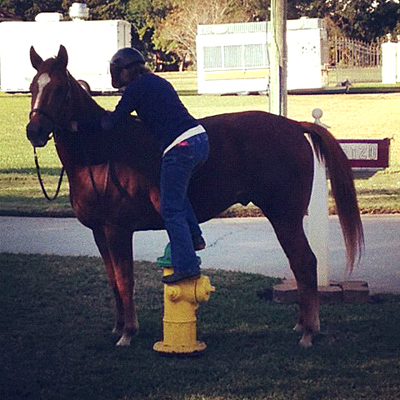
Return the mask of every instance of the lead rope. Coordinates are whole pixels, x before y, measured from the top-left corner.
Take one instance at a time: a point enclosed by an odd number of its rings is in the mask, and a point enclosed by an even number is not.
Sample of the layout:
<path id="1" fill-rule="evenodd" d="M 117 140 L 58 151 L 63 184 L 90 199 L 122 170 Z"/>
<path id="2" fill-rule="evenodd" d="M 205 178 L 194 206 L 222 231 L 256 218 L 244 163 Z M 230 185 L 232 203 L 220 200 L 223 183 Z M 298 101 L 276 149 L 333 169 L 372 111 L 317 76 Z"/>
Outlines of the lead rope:
<path id="1" fill-rule="evenodd" d="M 53 201 L 58 197 L 61 187 L 63 177 L 65 170 L 64 166 L 61 169 L 59 179 L 56 191 L 54 195 L 53 196 L 49 196 L 44 186 L 44 183 L 41 175 L 39 162 L 36 150 L 36 147 L 34 147 L 34 159 L 36 167 L 36 170 L 39 182 L 43 193 L 45 197 L 48 201 Z"/>

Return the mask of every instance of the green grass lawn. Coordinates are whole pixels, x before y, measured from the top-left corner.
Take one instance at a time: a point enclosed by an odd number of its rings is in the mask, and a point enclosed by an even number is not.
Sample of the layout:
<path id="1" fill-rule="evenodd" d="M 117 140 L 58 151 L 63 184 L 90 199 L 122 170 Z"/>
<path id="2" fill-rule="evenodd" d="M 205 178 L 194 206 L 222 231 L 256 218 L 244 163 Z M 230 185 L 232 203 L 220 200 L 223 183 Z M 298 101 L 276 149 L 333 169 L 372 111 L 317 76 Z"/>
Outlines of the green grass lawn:
<path id="1" fill-rule="evenodd" d="M 370 94 L 304 95 L 289 95 L 288 100 L 288 117 L 300 120 L 312 120 L 311 113 L 314 108 L 319 107 L 324 111 L 323 121 L 337 138 L 345 139 L 350 138 L 391 138 L 390 169 L 378 173 L 368 180 L 358 180 L 356 184 L 359 197 L 360 207 L 363 213 L 384 213 L 400 212 L 400 142 L 399 138 L 400 116 L 400 93 L 374 93 Z M 2 152 L 0 159 L 0 214 L 15 215 L 71 215 L 68 200 L 68 186 L 64 183 L 60 201 L 50 205 L 43 197 L 35 176 L 32 149 L 25 136 L 25 127 L 28 121 L 30 102 L 30 95 L 11 95 L 0 92 L 0 148 Z M 238 96 L 196 95 L 196 73 L 169 73 L 164 76 L 171 81 L 178 91 L 182 100 L 191 113 L 198 118 L 220 113 L 250 110 L 261 110 L 268 111 L 268 98 L 264 96 Z M 45 149 L 39 149 L 40 163 L 43 169 L 46 184 L 50 191 L 55 189 L 60 165 L 51 142 Z M 95 100 L 108 109 L 113 109 L 120 97 L 116 96 L 98 96 Z M 253 206 L 246 213 L 254 214 L 258 212 Z M 242 211 L 242 207 L 235 207 L 232 212 Z"/>
<path id="2" fill-rule="evenodd" d="M 161 270 L 153 263 L 136 263 L 137 297 L 141 332 L 130 348 L 114 347 L 118 338 L 112 335 L 113 319 L 112 294 L 99 258 L 0 254 L 0 372 L 0 399 L 5 400 L 33 399 L 50 400 L 136 400 L 140 399 L 183 400 L 269 399 L 296 400 L 326 399 L 333 400 L 361 399 L 392 400 L 400 398 L 400 296 L 382 295 L 374 297 L 369 304 L 325 305 L 321 307 L 321 332 L 311 349 L 298 347 L 299 334 L 292 330 L 296 317 L 296 305 L 275 303 L 268 300 L 271 289 L 276 280 L 255 274 L 209 270 L 205 271 L 217 288 L 209 302 L 201 305 L 198 314 L 198 337 L 208 345 L 207 351 L 198 358 L 179 358 L 162 356 L 152 351 L 153 344 L 162 338 L 162 301 Z"/>

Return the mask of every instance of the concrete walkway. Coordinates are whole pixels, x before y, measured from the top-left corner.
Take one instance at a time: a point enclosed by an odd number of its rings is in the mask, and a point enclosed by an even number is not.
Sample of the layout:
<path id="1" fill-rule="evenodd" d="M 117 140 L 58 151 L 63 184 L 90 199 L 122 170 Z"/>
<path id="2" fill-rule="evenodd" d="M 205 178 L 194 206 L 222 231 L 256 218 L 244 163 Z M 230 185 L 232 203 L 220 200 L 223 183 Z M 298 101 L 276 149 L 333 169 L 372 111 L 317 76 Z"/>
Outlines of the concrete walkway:
<path id="1" fill-rule="evenodd" d="M 286 258 L 277 240 L 270 224 L 263 218 L 235 218 L 231 219 L 215 219 L 202 225 L 208 248 L 200 253 L 203 268 L 218 268 L 229 270 L 259 273 L 270 276 L 291 278 L 293 277 Z M 81 225 L 76 219 L 69 218 L 63 219 L 40 218 L 0 217 L 0 252 L 99 256 L 90 230 Z M 350 279 L 363 280 L 368 282 L 371 293 L 383 292 L 400 293 L 400 215 L 388 216 L 363 216 L 366 245 L 366 251 L 360 265 L 356 269 Z M 329 218 L 330 279 L 340 280 L 345 279 L 345 258 L 344 245 L 337 216 Z M 153 261 L 162 254 L 168 240 L 165 231 L 136 232 L 134 240 L 135 259 Z"/>

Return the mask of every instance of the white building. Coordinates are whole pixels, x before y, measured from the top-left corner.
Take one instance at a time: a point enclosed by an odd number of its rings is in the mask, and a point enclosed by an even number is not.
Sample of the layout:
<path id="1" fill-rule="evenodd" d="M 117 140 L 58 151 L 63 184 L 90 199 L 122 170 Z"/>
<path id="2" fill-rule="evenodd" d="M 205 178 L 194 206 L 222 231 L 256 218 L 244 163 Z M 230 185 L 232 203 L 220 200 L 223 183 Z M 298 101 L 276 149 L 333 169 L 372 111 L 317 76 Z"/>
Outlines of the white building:
<path id="1" fill-rule="evenodd" d="M 265 22 L 254 22 L 214 25 L 199 25 L 196 39 L 197 57 L 198 93 L 225 93 L 260 92 L 268 90 L 269 80 L 269 68 L 268 43 L 270 24 Z M 287 21 L 288 71 L 288 79 L 287 84 L 288 90 L 301 89 L 321 88 L 327 85 L 328 43 L 327 33 L 322 19 L 314 19 L 302 18 L 300 19 Z"/>
<path id="2" fill-rule="evenodd" d="M 31 64 L 29 54 L 31 45 L 43 59 L 57 55 L 60 44 L 64 45 L 68 52 L 69 59 L 68 68 L 72 75 L 93 91 L 112 91 L 109 63 L 113 54 L 121 48 L 131 46 L 131 25 L 125 21 L 115 20 L 89 21 L 79 18 L 73 18 L 73 21 L 62 21 L 62 15 L 58 13 L 43 13 L 38 15 L 35 22 L 0 22 L 0 90 L 11 92 L 28 92 L 30 84 L 36 72 Z"/>

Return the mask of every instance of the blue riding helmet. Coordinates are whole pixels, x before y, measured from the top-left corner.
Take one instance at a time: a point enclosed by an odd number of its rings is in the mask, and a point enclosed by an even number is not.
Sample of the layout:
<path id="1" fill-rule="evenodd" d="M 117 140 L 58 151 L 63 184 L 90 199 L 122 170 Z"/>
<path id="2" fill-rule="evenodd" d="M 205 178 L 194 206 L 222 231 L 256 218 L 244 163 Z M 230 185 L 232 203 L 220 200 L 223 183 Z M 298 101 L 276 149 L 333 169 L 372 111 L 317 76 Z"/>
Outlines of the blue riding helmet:
<path id="1" fill-rule="evenodd" d="M 134 64 L 139 63 L 144 64 L 145 60 L 142 54 L 137 50 L 133 48 L 122 48 L 115 53 L 110 62 L 111 66 L 119 67 L 121 69 L 126 68 Z"/>
<path id="2" fill-rule="evenodd" d="M 120 88 L 119 81 L 119 77 L 122 69 L 128 68 L 136 64 L 145 64 L 145 60 L 142 54 L 137 50 L 133 48 L 122 48 L 115 53 L 110 62 L 110 70 L 112 78 L 112 85 L 116 88 Z"/>

